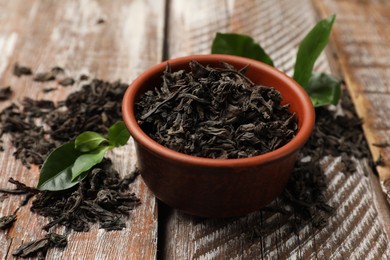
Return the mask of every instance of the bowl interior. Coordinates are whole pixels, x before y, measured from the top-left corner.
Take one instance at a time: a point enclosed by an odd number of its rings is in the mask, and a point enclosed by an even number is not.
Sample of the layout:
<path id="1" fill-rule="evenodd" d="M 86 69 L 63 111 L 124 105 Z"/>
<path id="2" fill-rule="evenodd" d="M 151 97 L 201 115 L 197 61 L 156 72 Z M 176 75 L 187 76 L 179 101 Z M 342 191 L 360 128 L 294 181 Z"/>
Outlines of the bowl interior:
<path id="1" fill-rule="evenodd" d="M 293 80 L 285 74 L 270 66 L 253 60 L 236 56 L 224 55 L 193 55 L 168 61 L 159 64 L 151 68 L 145 72 L 134 81 L 126 92 L 122 106 L 125 122 L 135 140 L 147 148 L 172 156 L 179 160 L 190 161 L 213 160 L 216 165 L 220 164 L 214 161 L 241 161 L 246 160 L 248 164 L 252 158 L 256 157 L 257 163 L 262 160 L 269 161 L 276 158 L 285 156 L 294 151 L 298 150 L 306 141 L 310 135 L 314 124 L 314 110 L 309 97 L 303 89 Z M 249 66 L 245 75 L 256 84 L 273 87 L 281 92 L 283 100 L 281 104 L 290 103 L 290 111 L 297 113 L 298 130 L 296 135 L 288 144 L 269 153 L 248 158 L 238 159 L 213 159 L 196 157 L 179 153 L 162 146 L 147 136 L 140 128 L 135 118 L 134 105 L 138 98 L 145 92 L 160 86 L 162 79 L 162 75 L 168 62 L 173 72 L 183 69 L 190 72 L 189 62 L 194 59 L 203 65 L 208 65 L 212 67 L 221 67 L 221 61 L 227 62 L 238 69 L 240 69 L 249 64 Z"/>

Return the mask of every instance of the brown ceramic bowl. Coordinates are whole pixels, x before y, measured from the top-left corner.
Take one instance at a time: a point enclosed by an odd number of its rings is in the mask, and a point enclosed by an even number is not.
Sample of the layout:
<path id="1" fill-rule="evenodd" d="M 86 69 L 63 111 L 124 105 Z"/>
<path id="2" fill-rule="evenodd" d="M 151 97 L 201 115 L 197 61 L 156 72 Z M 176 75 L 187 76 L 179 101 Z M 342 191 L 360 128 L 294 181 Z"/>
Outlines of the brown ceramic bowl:
<path id="1" fill-rule="evenodd" d="M 192 55 L 163 62 L 147 70 L 130 85 L 124 96 L 122 105 L 123 117 L 127 127 L 135 141 L 138 164 L 144 181 L 157 198 L 172 207 L 193 215 L 208 217 L 225 217 L 240 216 L 264 207 L 279 195 L 285 187 L 292 171 L 299 151 L 311 134 L 314 125 L 315 115 L 311 101 L 304 89 L 288 76 L 272 67 L 257 61 L 241 57 L 226 55 Z M 265 154 L 248 158 L 238 159 L 219 159 L 201 158 L 180 153 L 160 145 L 143 132 L 137 122 L 134 109 L 136 100 L 146 91 L 154 88 L 160 84 L 162 74 L 168 61 L 173 71 L 184 69 L 189 71 L 189 62 L 193 59 L 204 65 L 209 65 L 213 67 L 220 67 L 220 60 L 234 65 L 237 69 L 249 64 L 249 68 L 245 75 L 255 83 L 267 86 L 272 86 L 281 92 L 283 99 L 282 103 L 290 103 L 290 110 L 296 113 L 298 124 L 298 132 L 292 140 L 281 148 Z"/>

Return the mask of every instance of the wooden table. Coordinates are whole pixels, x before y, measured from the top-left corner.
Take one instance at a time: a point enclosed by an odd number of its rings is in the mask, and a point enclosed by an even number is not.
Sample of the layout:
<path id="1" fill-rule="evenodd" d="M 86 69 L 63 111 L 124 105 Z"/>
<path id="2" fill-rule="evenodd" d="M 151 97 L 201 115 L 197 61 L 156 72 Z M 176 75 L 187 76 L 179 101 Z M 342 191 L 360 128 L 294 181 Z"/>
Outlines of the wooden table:
<path id="1" fill-rule="evenodd" d="M 247 34 L 259 41 L 275 61 L 275 66 L 288 74 L 292 73 L 297 45 L 317 19 L 336 13 L 337 17 L 328 54 L 321 57 L 315 68 L 319 71 L 331 71 L 345 80 L 359 114 L 365 120 L 364 129 L 375 160 L 381 154 L 386 164 L 378 168 L 380 180 L 370 172 L 363 162 L 358 162 L 357 172 L 349 176 L 339 171 L 341 162 L 340 158 L 324 157 L 322 161 L 328 185 L 326 195 L 330 204 L 336 207 L 336 214 L 329 219 L 327 226 L 319 230 L 307 225 L 296 232 L 291 232 L 279 214 L 261 211 L 240 218 L 219 220 L 215 219 L 201 220 L 181 213 L 158 202 L 139 177 L 133 187 L 143 204 L 131 213 L 125 230 L 108 232 L 93 227 L 88 233 L 70 233 L 68 246 L 63 250 L 50 250 L 47 259 L 222 259 L 226 258 L 241 259 L 297 259 L 377 259 L 390 257 L 389 236 L 389 209 L 381 188 L 388 189 L 390 148 L 379 148 L 371 145 L 376 142 L 389 141 L 390 117 L 388 113 L 390 94 L 390 37 L 389 22 L 390 4 L 385 0 L 312 0 L 257 0 L 217 0 L 213 1 L 201 0 L 72 0 L 66 1 L 44 0 L 0 0 L 0 87 L 11 85 L 15 92 L 10 102 L 0 102 L 0 109 L 27 96 L 36 99 L 62 100 L 67 94 L 78 89 L 79 85 L 44 94 L 39 84 L 26 77 L 18 79 L 11 74 L 15 62 L 31 66 L 34 72 L 45 71 L 56 65 L 66 68 L 70 75 L 77 76 L 83 73 L 109 81 L 120 80 L 130 82 L 145 69 L 165 59 L 198 53 L 209 53 L 212 39 L 217 31 Z M 0 232 L 0 259 L 12 259 L 12 252 L 24 241 L 28 241 L 44 236 L 40 229 L 48 220 L 31 213 L 25 206 L 17 214 L 18 220 L 9 231 Z M 5 151 L 0 154 L 0 187 L 10 187 L 7 181 L 11 176 L 33 187 L 37 182 L 38 171 L 37 167 L 28 170 L 12 157 L 12 148 L 5 139 Z M 116 168 L 123 174 L 135 165 L 134 145 L 131 140 L 128 145 L 110 154 Z M 0 216 L 12 214 L 21 198 L 12 197 L 0 202 Z M 255 239 L 250 237 L 256 225 L 262 230 L 262 237 Z M 56 228 L 56 232 L 63 233 L 63 228 Z M 96 23 L 102 18 L 105 23 Z"/>

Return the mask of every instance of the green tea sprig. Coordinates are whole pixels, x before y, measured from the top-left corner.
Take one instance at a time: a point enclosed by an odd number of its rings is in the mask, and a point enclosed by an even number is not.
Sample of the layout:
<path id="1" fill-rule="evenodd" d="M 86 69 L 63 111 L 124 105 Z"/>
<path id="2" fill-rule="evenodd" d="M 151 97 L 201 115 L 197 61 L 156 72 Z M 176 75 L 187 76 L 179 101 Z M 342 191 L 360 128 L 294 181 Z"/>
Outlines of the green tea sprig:
<path id="1" fill-rule="evenodd" d="M 113 148 L 125 145 L 130 137 L 130 135 L 123 121 L 119 121 L 110 127 L 109 129 L 107 138 L 98 133 L 90 131 L 83 132 L 73 140 L 60 146 L 50 153 L 42 166 L 38 183 L 37 189 L 55 191 L 64 190 L 72 187 L 81 181 L 88 175 L 88 171 L 94 166 L 100 163 L 103 159 L 106 151 L 113 149 Z"/>
<path id="2" fill-rule="evenodd" d="M 313 69 L 315 62 L 328 43 L 331 30 L 335 19 L 335 14 L 326 19 L 320 20 L 303 39 L 300 44 L 298 50 L 294 70 L 293 79 L 299 83 L 304 88 L 311 98 L 313 105 L 317 107 L 332 104 L 336 105 L 340 99 L 341 93 L 341 82 L 330 75 L 323 73 L 314 73 Z M 250 37 L 245 35 L 226 33 L 217 33 L 213 41 L 211 49 L 211 53 L 226 54 L 241 56 L 261 61 L 269 65 L 273 66 L 273 61 L 263 48 Z"/>

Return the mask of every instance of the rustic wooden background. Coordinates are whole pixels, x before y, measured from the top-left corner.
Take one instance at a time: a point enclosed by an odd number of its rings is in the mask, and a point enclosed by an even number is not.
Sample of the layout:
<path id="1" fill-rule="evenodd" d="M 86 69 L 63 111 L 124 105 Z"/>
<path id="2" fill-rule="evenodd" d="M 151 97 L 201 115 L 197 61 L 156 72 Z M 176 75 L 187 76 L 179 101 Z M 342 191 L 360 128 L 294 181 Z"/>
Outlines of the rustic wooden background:
<path id="1" fill-rule="evenodd" d="M 357 110 L 359 114 L 365 121 L 364 130 L 373 155 L 376 160 L 381 157 L 384 161 L 383 165 L 378 166 L 382 186 L 390 203 L 390 145 L 386 147 L 378 147 L 373 144 L 380 144 L 389 143 L 390 125 L 388 118 L 388 113 L 390 106 L 390 43 L 390 27 L 388 26 L 390 21 L 390 2 L 377 0 L 373 1 L 331 1 L 316 0 L 316 7 L 321 15 L 326 16 L 332 13 L 338 14 L 338 25 L 333 32 L 333 39 L 334 49 L 337 54 L 338 59 L 341 69 L 353 98 Z"/>
<path id="2" fill-rule="evenodd" d="M 275 66 L 289 74 L 292 72 L 297 45 L 317 19 L 336 12 L 337 18 L 332 35 L 332 49 L 336 55 L 322 56 L 316 67 L 318 71 L 330 71 L 345 79 L 360 114 L 365 120 L 365 130 L 369 143 L 389 141 L 387 120 L 389 82 L 387 72 L 390 63 L 388 17 L 390 3 L 385 1 L 289 0 L 235 0 L 165 0 L 131 0 L 94 0 L 46 1 L 0 0 L 0 87 L 11 85 L 15 92 L 11 101 L 17 101 L 25 97 L 61 100 L 69 93 L 80 88 L 80 84 L 45 94 L 42 91 L 42 83 L 33 82 L 30 77 L 17 78 L 11 74 L 14 62 L 32 67 L 34 72 L 45 71 L 56 65 L 64 67 L 69 75 L 75 77 L 84 74 L 112 81 L 119 79 L 129 83 L 145 69 L 165 59 L 196 53 L 209 53 L 212 39 L 217 31 L 248 34 L 260 42 L 275 61 Z M 94 228 L 88 233 L 70 233 L 68 247 L 63 250 L 50 250 L 48 259 L 210 259 L 216 258 L 273 259 L 297 258 L 302 259 L 377 259 L 390 257 L 389 240 L 388 207 L 380 190 L 378 180 L 361 161 L 355 174 L 346 175 L 341 171 L 341 158 L 326 157 L 321 160 L 328 182 L 327 199 L 337 210 L 325 228 L 316 231 L 310 224 L 295 233 L 288 229 L 289 220 L 280 214 L 260 211 L 241 218 L 229 219 L 199 219 L 183 214 L 158 203 L 139 177 L 133 187 L 143 204 L 133 212 L 125 230 L 108 232 Z M 8 232 L 0 232 L 0 259 L 12 259 L 11 253 L 23 242 L 44 236 L 40 228 L 47 220 L 30 213 L 27 206 L 18 212 L 18 220 Z M 5 151 L 0 154 L 0 187 L 12 187 L 6 182 L 10 176 L 31 185 L 35 185 L 38 177 L 38 169 L 27 170 L 12 157 L 12 149 L 5 139 Z M 124 174 L 134 167 L 135 156 L 132 141 L 129 145 L 110 154 L 116 168 Z M 0 216 L 12 214 L 21 199 L 13 197 L 0 200 Z M 380 155 L 389 162 L 389 149 L 371 146 L 375 158 Z M 383 187 L 387 183 L 387 165 L 379 169 Z M 254 226 L 262 230 L 261 238 L 252 238 Z M 0 102 L 1 110 L 10 102 Z M 97 24 L 98 19 L 104 19 L 105 23 Z"/>

